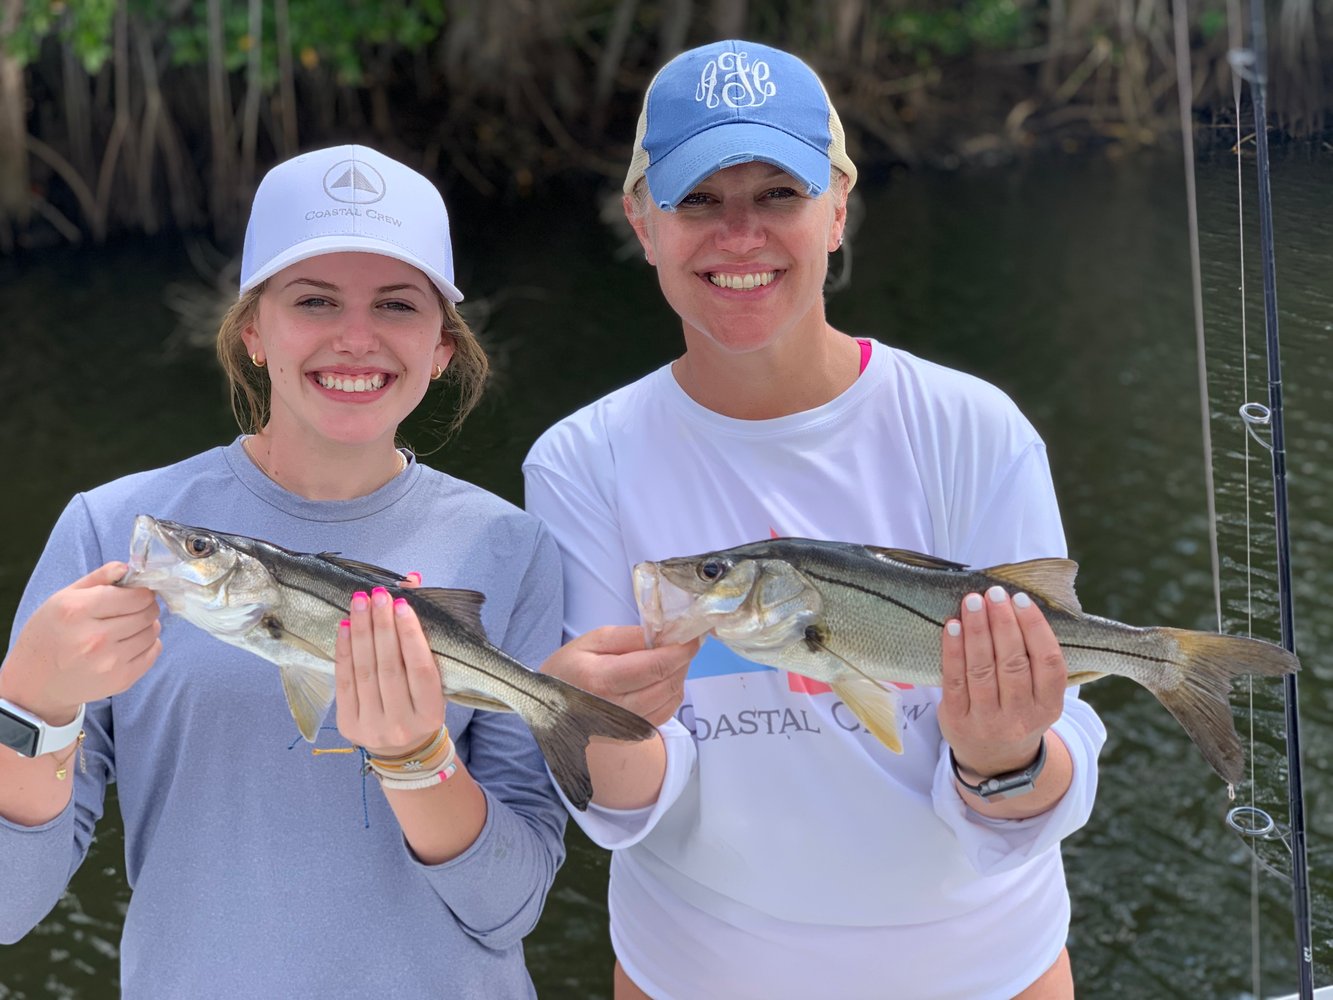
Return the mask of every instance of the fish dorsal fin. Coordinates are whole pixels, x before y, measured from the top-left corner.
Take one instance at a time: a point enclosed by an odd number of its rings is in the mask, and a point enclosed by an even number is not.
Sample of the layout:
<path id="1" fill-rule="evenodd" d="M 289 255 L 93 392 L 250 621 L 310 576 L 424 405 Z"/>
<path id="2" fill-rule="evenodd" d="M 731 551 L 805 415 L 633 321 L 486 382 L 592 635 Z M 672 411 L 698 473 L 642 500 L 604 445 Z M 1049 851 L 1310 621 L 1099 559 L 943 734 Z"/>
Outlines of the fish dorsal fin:
<path id="1" fill-rule="evenodd" d="M 990 576 L 1039 598 L 1051 607 L 1079 617 L 1084 615 L 1074 587 L 1078 564 L 1072 560 L 1061 558 L 1043 558 L 1016 563 L 998 565 L 981 571 L 986 575 Z"/>
<path id="2" fill-rule="evenodd" d="M 332 671 L 323 671 L 300 664 L 279 664 L 279 670 L 285 695 L 292 715 L 303 737 L 309 742 L 314 743 L 321 724 L 335 695 L 335 678 Z"/>
<path id="3" fill-rule="evenodd" d="M 362 577 L 378 585 L 389 587 L 399 586 L 404 581 L 405 576 L 388 569 L 360 561 L 346 558 L 336 553 L 325 552 L 317 554 L 319 558 L 357 576 Z"/>
<path id="4" fill-rule="evenodd" d="M 837 654 L 813 634 L 807 633 L 806 641 L 840 662 L 853 672 L 829 683 L 833 690 L 864 726 L 892 752 L 899 754 L 903 752 L 897 712 L 897 707 L 900 697 L 896 689 L 886 687 L 845 658 Z"/>
<path id="5" fill-rule="evenodd" d="M 866 550 L 875 557 L 894 561 L 921 568 L 960 572 L 969 569 L 965 565 L 910 550 L 872 546 L 865 546 Z"/>
<path id="6" fill-rule="evenodd" d="M 423 587 L 406 591 L 410 602 L 421 601 L 436 608 L 461 621 L 484 638 L 486 634 L 480 615 L 481 609 L 485 601 L 485 595 L 475 590 L 431 587 Z"/>

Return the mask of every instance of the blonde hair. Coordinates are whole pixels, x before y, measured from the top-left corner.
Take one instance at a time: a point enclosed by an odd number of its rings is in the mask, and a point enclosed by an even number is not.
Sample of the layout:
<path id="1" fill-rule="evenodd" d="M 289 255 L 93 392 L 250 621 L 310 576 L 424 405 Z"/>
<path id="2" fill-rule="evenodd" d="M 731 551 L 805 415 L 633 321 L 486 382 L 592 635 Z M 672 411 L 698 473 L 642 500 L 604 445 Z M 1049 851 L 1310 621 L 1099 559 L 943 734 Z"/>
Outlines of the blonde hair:
<path id="1" fill-rule="evenodd" d="M 217 356 L 228 383 L 232 410 L 242 433 L 256 434 L 267 422 L 271 413 L 270 384 L 264 370 L 252 364 L 241 333 L 256 319 L 260 297 L 267 284 L 266 280 L 247 291 L 229 308 L 220 325 L 216 341 Z M 452 436 L 480 401 L 489 378 L 490 362 L 478 339 L 454 304 L 448 301 L 432 283 L 431 287 L 442 310 L 442 334 L 453 346 L 453 356 L 438 384 L 455 387 L 457 394 L 454 415 L 445 428 L 444 441 Z"/>

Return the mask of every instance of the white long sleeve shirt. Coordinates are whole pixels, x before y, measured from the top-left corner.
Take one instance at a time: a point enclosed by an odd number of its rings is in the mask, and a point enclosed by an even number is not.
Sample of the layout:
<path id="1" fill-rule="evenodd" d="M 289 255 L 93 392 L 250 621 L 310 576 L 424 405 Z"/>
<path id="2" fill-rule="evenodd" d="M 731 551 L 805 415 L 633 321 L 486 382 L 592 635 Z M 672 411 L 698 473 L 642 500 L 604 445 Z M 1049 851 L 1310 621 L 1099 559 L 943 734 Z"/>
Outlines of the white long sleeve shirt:
<path id="1" fill-rule="evenodd" d="M 1058 844 L 1090 815 L 1096 786 L 1096 756 L 1106 735 L 1094 712 L 1071 691 L 1055 730 L 1072 753 L 1074 783 L 1056 807 L 1031 820 L 995 822 L 971 811 L 955 791 L 936 717 L 939 689 L 903 690 L 904 754 L 884 749 L 826 686 L 743 660 L 710 638 L 691 666 L 681 710 L 663 729 L 668 749 L 667 777 L 656 805 L 630 813 L 593 808 L 574 817 L 593 840 L 614 850 L 609 890 L 613 944 L 630 977 L 653 997 L 1008 998 L 1029 984 L 1056 959 L 1068 935 L 1069 905 Z M 1066 552 L 1043 443 L 1005 394 L 972 377 L 875 343 L 866 369 L 848 391 L 815 409 L 768 421 L 726 418 L 690 400 L 665 367 L 571 415 L 538 439 L 525 462 L 527 507 L 551 528 L 564 558 L 566 635 L 638 620 L 629 571 L 637 561 L 693 554 L 784 534 L 918 550 L 978 567 Z"/>

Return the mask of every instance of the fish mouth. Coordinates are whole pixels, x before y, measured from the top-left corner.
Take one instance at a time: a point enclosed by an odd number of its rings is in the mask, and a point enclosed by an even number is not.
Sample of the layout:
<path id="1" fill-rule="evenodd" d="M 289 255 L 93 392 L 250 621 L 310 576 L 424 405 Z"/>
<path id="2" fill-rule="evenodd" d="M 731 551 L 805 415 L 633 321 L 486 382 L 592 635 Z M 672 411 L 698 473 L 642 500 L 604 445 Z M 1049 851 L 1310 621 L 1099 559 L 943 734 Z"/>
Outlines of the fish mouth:
<path id="1" fill-rule="evenodd" d="M 706 611 L 699 606 L 695 595 L 673 583 L 663 575 L 658 564 L 653 562 L 640 562 L 633 567 L 634 593 L 644 631 L 646 647 L 653 648 L 668 644 L 687 642 L 710 631 L 712 624 Z"/>
<path id="2" fill-rule="evenodd" d="M 138 515 L 135 519 L 131 536 L 129 557 L 127 561 L 128 570 L 119 582 L 123 586 L 147 587 L 161 580 L 164 570 L 178 562 L 179 557 L 168 543 L 158 521 L 149 515 Z"/>

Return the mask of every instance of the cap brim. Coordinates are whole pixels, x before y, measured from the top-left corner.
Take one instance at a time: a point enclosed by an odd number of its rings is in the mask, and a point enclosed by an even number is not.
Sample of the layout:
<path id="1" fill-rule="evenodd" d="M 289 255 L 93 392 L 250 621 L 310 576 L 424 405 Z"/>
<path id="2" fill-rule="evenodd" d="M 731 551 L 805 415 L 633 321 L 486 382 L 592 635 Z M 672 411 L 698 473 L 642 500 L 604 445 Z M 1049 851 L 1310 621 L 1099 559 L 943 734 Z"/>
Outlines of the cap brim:
<path id="1" fill-rule="evenodd" d="M 437 271 L 425 265 L 408 251 L 398 246 L 363 235 L 340 234 L 307 239 L 275 256 L 242 283 L 239 290 L 242 295 L 252 288 L 285 268 L 301 261 L 326 254 L 344 252 L 372 253 L 399 260 L 416 268 L 428 277 L 445 299 L 453 303 L 462 302 L 463 296 L 456 286 Z"/>
<path id="2" fill-rule="evenodd" d="M 808 195 L 818 196 L 830 186 L 830 161 L 828 155 L 786 132 L 766 125 L 733 121 L 720 124 L 691 137 L 647 168 L 645 173 L 650 193 L 655 203 L 665 211 L 671 211 L 705 178 L 724 168 L 754 161 L 771 163 L 790 174 L 804 185 Z"/>

